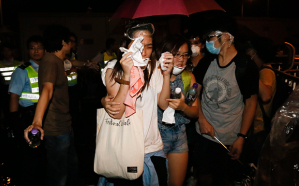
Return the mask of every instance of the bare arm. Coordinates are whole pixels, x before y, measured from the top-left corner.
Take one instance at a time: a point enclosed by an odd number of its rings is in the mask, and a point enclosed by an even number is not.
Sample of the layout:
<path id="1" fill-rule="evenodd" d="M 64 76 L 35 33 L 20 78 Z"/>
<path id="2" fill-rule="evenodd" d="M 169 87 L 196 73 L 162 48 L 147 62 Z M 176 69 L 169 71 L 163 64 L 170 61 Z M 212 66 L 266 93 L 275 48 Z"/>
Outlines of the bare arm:
<path id="1" fill-rule="evenodd" d="M 257 95 L 252 95 L 250 98 L 246 99 L 246 101 L 242 117 L 242 122 L 240 132 L 241 133 L 246 135 L 253 121 L 255 114 L 256 107 L 257 103 Z"/>
<path id="2" fill-rule="evenodd" d="M 245 105 L 242 116 L 242 121 L 241 126 L 240 133 L 246 135 L 251 125 L 254 118 L 257 102 L 257 95 L 251 95 L 251 97 L 247 99 Z M 230 147 L 230 151 L 232 151 L 228 154 L 233 158 L 230 159 L 237 159 L 239 158 L 242 151 L 244 140 L 244 138 L 242 137 L 238 137 Z"/>
<path id="3" fill-rule="evenodd" d="M 127 107 L 122 103 L 124 103 L 126 96 L 129 90 L 129 85 L 121 84 L 117 83 L 113 78 L 111 81 L 112 72 L 113 70 L 112 69 L 108 69 L 105 76 L 105 81 L 107 90 L 107 94 L 114 97 L 113 102 L 116 102 L 121 104 L 119 105 L 114 105 L 111 107 L 115 107 L 119 108 L 119 113 L 118 113 L 114 115 L 116 119 L 121 119 L 125 111 L 125 107 Z M 121 78 L 126 81 L 130 81 L 130 76 L 131 76 L 130 72 L 132 67 L 133 67 L 133 63 L 132 58 L 126 58 L 133 53 L 129 52 L 128 53 L 124 55 L 120 62 L 122 66 L 124 71 L 122 76 Z"/>
<path id="4" fill-rule="evenodd" d="M 166 53 L 164 54 L 165 58 L 167 58 L 164 62 L 164 67 L 168 68 L 166 69 L 168 70 L 163 71 L 163 86 L 161 91 L 158 95 L 158 106 L 163 110 L 165 110 L 169 105 L 168 101 L 165 99 L 169 99 L 170 97 L 171 92 L 170 85 L 170 80 L 171 74 L 173 67 L 173 55 L 170 53 Z"/>
<path id="5" fill-rule="evenodd" d="M 209 123 L 203 113 L 201 105 L 201 100 L 199 99 L 201 98 L 197 99 L 198 109 L 198 119 L 200 132 L 203 134 L 205 134 L 209 135 L 214 138 L 215 134 L 213 126 Z M 202 87 L 203 86 L 199 84 L 198 87 L 199 92 L 201 91 Z"/>
<path id="6" fill-rule="evenodd" d="M 267 103 L 271 100 L 272 96 L 272 87 L 268 85 L 265 85 L 260 79 L 259 82 L 259 97 L 262 99 L 263 103 Z"/>
<path id="7" fill-rule="evenodd" d="M 184 112 L 185 113 L 187 117 L 192 118 L 197 118 L 199 114 L 198 107 L 197 99 L 191 106 L 188 106 L 185 102 L 185 98 L 183 94 L 181 92 L 181 98 L 179 99 L 167 99 L 168 102 L 169 100 L 169 106 L 174 109 L 176 110 L 180 110 Z M 196 83 L 195 78 L 193 74 L 191 74 L 191 86 L 189 87 L 192 87 L 193 83 Z"/>
<path id="8" fill-rule="evenodd" d="M 19 107 L 19 98 L 20 96 L 16 94 L 12 93 L 10 93 L 10 112 L 14 112 L 18 111 Z"/>
<path id="9" fill-rule="evenodd" d="M 72 66 L 77 67 L 85 67 L 85 66 L 92 69 L 98 70 L 99 68 L 99 67 L 96 62 L 88 62 L 90 61 L 84 62 L 76 60 L 70 60 L 70 61 L 72 64 Z"/>
<path id="10" fill-rule="evenodd" d="M 52 97 L 53 91 L 53 84 L 49 82 L 47 82 L 43 84 L 43 89 L 37 105 L 33 122 L 32 123 L 24 132 L 24 136 L 26 140 L 26 141 L 30 143 L 30 141 L 28 137 L 28 132 L 29 132 L 33 129 L 31 128 L 36 128 L 40 130 L 41 132 L 41 139 L 43 139 L 44 133 L 43 129 L 42 128 L 42 122 L 44 115 L 45 112 Z"/>

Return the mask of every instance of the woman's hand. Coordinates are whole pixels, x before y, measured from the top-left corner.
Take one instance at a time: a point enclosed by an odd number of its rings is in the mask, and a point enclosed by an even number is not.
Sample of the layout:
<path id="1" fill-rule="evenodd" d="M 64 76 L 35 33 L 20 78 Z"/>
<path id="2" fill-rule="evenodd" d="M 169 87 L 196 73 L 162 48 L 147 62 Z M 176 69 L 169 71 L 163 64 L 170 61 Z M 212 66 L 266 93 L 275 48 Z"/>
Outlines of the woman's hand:
<path id="1" fill-rule="evenodd" d="M 163 75 L 169 75 L 173 72 L 172 71 L 174 65 L 173 58 L 173 54 L 168 52 L 166 52 L 165 51 L 164 56 L 165 61 L 163 62 L 164 64 L 163 66 L 167 68 L 164 72 L 163 70 Z"/>
<path id="2" fill-rule="evenodd" d="M 110 117 L 115 118 L 115 115 L 118 114 L 119 114 L 120 108 L 121 107 L 118 107 L 120 104 L 121 103 L 113 102 L 114 98 L 114 96 L 108 95 L 107 96 L 102 98 L 101 102 L 104 108 L 109 115 Z"/>
<path id="3" fill-rule="evenodd" d="M 174 108 L 172 109 L 184 111 L 187 106 L 188 108 L 188 106 L 185 102 L 185 98 L 182 92 L 181 94 L 181 98 L 179 99 L 167 99 L 165 100 L 169 101 L 169 107 Z"/>
<path id="4" fill-rule="evenodd" d="M 131 70 L 133 66 L 133 61 L 131 57 L 129 57 L 132 53 L 133 52 L 129 52 L 125 54 L 120 61 L 120 63 L 122 67 L 124 72 L 124 77 L 127 78 L 123 80 L 129 81 L 130 79 L 130 76 Z M 128 77 L 129 79 L 127 79 Z"/>

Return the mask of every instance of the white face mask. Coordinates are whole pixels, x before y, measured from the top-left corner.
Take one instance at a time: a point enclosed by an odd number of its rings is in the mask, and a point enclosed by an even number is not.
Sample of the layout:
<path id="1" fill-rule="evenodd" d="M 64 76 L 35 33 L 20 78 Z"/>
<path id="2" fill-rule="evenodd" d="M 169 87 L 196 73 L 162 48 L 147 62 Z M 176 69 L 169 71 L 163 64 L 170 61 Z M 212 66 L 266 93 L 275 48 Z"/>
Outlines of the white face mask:
<path id="1" fill-rule="evenodd" d="M 187 66 L 181 67 L 174 66 L 173 69 L 172 73 L 173 75 L 177 75 L 181 73 L 185 68 Z"/>
<path id="2" fill-rule="evenodd" d="M 193 45 L 191 46 L 192 54 L 191 56 L 194 57 L 199 55 L 200 51 L 200 50 L 199 46 L 195 45 Z"/>

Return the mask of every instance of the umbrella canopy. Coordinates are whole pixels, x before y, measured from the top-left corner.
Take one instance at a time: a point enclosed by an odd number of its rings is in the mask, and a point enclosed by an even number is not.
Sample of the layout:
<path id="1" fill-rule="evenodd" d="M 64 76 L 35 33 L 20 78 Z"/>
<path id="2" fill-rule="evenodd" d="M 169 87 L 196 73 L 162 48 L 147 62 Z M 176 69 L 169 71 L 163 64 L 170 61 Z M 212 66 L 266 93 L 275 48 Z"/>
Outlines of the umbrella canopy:
<path id="1" fill-rule="evenodd" d="M 126 0 L 117 10 L 114 14 L 110 19 L 117 18 L 129 18 L 133 19 L 143 17 L 162 15 L 189 15 L 194 13 L 199 12 L 210 10 L 219 10 L 226 11 L 213 0 Z"/>

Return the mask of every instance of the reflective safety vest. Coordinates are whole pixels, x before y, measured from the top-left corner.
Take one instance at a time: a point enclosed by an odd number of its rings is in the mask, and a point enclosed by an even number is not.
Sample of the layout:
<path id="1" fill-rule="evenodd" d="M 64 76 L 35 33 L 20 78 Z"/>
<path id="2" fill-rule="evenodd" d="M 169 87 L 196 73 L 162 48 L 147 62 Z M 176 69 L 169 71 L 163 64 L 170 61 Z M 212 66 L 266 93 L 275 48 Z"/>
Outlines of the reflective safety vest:
<path id="1" fill-rule="evenodd" d="M 17 67 L 17 66 L 21 64 L 19 61 L 15 60 L 14 60 L 12 64 L 8 66 L 4 65 L 4 64 L 1 60 L 0 63 L 0 75 L 4 77 L 5 84 L 8 85 L 9 85 L 11 78 L 11 76 L 13 72 Z"/>
<path id="2" fill-rule="evenodd" d="M 25 68 L 28 74 L 28 76 L 30 83 L 31 88 L 31 92 L 22 92 L 22 93 L 19 99 L 22 100 L 27 100 L 31 101 L 35 103 L 38 102 L 39 96 L 38 78 L 38 73 L 30 66 L 29 66 Z"/>
<path id="3" fill-rule="evenodd" d="M 115 53 L 112 54 L 112 56 L 108 55 L 107 52 L 102 53 L 104 54 L 104 64 L 106 67 L 107 62 L 113 59 L 116 59 L 117 57 Z"/>
<path id="4" fill-rule="evenodd" d="M 77 72 L 71 72 L 69 73 L 71 74 L 67 75 L 68 83 L 69 86 L 73 86 L 73 85 L 77 84 L 77 76 L 78 76 Z"/>

